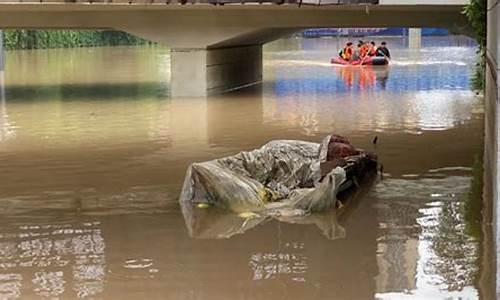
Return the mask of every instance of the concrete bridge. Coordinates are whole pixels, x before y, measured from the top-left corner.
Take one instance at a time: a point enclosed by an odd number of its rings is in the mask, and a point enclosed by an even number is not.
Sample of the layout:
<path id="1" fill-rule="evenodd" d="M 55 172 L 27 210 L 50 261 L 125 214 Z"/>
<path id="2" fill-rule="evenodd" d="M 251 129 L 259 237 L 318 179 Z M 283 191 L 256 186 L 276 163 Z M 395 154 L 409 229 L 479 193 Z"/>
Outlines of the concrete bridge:
<path id="1" fill-rule="evenodd" d="M 115 0 L 111 2 L 51 2 L 42 2 L 31 0 L 27 2 L 0 2 L 0 28 L 89 28 L 122 30 L 150 40 L 163 43 L 171 48 L 171 92 L 173 96 L 203 96 L 230 90 L 260 82 L 262 78 L 262 45 L 266 43 L 305 28 L 336 27 L 445 27 L 458 32 L 469 31 L 468 22 L 461 12 L 464 4 L 469 0 L 378 0 L 378 4 L 372 4 L 374 0 L 339 0 L 366 4 L 347 4 L 323 5 L 340 2 L 337 0 L 285 0 L 289 1 L 301 1 L 282 5 L 247 3 L 226 3 L 233 0 L 200 0 L 204 1 L 226 1 L 224 6 L 202 3 L 182 5 L 150 0 Z"/>
<path id="2" fill-rule="evenodd" d="M 173 96 L 204 96 L 237 88 L 258 82 L 262 79 L 262 45 L 286 35 L 305 28 L 336 27 L 444 27 L 456 32 L 467 33 L 471 30 L 461 10 L 468 0 L 271 0 L 284 5 L 248 3 L 244 0 L 240 0 L 236 3 L 227 3 L 235 0 L 197 0 L 195 5 L 189 4 L 190 0 L 176 0 L 189 3 L 182 5 L 167 0 L 109 0 L 105 2 L 63 2 L 56 0 L 24 2 L 7 2 L 0 0 L 0 28 L 103 29 L 114 29 L 126 31 L 148 39 L 168 45 L 171 49 L 171 91 Z M 499 265 L 491 265 L 499 252 L 500 238 L 498 232 L 500 224 L 497 218 L 500 214 L 499 198 L 500 182 L 499 138 L 498 99 L 499 90 L 500 26 L 500 0 L 488 0 L 488 33 L 485 108 L 485 145 L 484 160 L 485 172 L 484 215 L 486 219 L 484 231 L 492 231 L 496 239 L 494 249 L 486 250 L 482 263 L 498 275 Z M 500 296 L 500 280 L 495 289 L 486 298 L 493 299 L 495 294 Z M 207 1 L 226 5 L 212 5 L 201 1 Z"/>

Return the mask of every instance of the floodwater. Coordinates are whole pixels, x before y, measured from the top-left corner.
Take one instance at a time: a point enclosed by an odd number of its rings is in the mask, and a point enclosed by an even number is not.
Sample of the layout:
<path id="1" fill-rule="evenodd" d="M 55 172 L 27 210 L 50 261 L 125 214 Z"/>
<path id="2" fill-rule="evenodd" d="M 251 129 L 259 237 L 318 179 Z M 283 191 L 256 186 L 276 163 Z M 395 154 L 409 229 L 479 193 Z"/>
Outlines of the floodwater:
<path id="1" fill-rule="evenodd" d="M 484 252 L 489 241 L 477 216 L 478 196 L 484 113 L 482 99 L 470 90 L 475 48 L 470 40 L 458 37 L 424 38 L 421 49 L 408 49 L 404 38 L 388 39 L 394 59 L 390 67 L 347 68 L 330 66 L 329 59 L 343 41 L 335 39 L 284 39 L 265 46 L 264 83 L 248 89 L 206 99 L 169 98 L 169 51 L 160 46 L 21 51 L 9 51 L 0 97 L 0 299 L 22 298 L 215 299 L 488 299 L 488 270 Z M 349 137 L 355 145 L 377 152 L 384 167 L 384 177 L 366 179 L 358 193 L 350 195 L 343 214 L 331 219 L 338 231 L 328 238 L 316 224 L 265 223 L 226 239 L 214 239 L 227 228 L 215 215 L 200 221 L 204 236 L 189 237 L 177 200 L 188 164 L 208 160 L 259 147 L 271 139 L 300 139 L 318 142 L 331 131 Z M 376 147 L 371 143 L 375 134 L 379 138 Z"/>

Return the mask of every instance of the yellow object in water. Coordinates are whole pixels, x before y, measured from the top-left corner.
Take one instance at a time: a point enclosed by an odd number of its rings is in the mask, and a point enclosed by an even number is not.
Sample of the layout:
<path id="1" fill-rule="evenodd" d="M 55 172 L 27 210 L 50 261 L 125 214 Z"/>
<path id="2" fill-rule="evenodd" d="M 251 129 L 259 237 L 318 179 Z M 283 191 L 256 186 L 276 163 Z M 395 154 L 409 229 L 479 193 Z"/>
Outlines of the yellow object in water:
<path id="1" fill-rule="evenodd" d="M 259 190 L 259 197 L 265 202 L 274 202 L 276 197 L 275 193 L 271 190 L 267 188 L 264 187 L 263 189 Z"/>
<path id="2" fill-rule="evenodd" d="M 259 216 L 258 214 L 251 212 L 244 212 L 237 215 L 241 218 L 247 219 L 251 219 L 258 218 Z"/>
<path id="3" fill-rule="evenodd" d="M 208 208 L 211 206 L 207 203 L 198 203 L 197 206 L 197 208 L 201 208 L 203 209 Z"/>

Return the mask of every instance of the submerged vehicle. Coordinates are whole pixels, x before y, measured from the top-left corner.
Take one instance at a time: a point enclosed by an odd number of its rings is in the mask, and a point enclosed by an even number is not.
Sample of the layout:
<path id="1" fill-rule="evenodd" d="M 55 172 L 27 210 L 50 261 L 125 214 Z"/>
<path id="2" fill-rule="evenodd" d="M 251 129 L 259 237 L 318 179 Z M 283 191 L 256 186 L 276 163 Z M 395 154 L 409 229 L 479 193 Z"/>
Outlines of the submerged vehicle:
<path id="1" fill-rule="evenodd" d="M 201 209 L 214 210 L 204 215 L 217 215 L 220 221 L 220 214 L 231 214 L 230 220 L 247 219 L 241 223 L 251 227 L 271 218 L 289 222 L 318 222 L 310 215 L 334 210 L 342 204 L 337 202 L 337 194 L 356 186 L 365 174 L 371 170 L 376 170 L 377 158 L 375 154 L 353 147 L 346 138 L 336 135 L 330 135 L 325 138 L 321 144 L 303 141 L 285 140 L 271 141 L 259 149 L 241 152 L 236 155 L 199 163 L 193 163 L 188 169 L 179 200 L 189 233 L 192 237 L 196 237 L 200 224 L 197 211 Z"/>
<path id="2" fill-rule="evenodd" d="M 382 56 L 369 56 L 364 59 L 360 60 L 352 61 L 347 61 L 340 57 L 335 57 L 331 59 L 331 63 L 335 65 L 388 65 L 390 60 L 386 57 Z"/>
<path id="3" fill-rule="evenodd" d="M 307 215 L 270 215 L 253 213 L 251 214 L 237 214 L 213 207 L 209 209 L 201 209 L 195 205 L 195 207 L 189 206 L 187 211 L 183 211 L 186 225 L 188 230 L 189 236 L 196 239 L 226 239 L 246 232 L 256 227 L 269 221 L 276 221 L 281 223 L 307 225 L 316 227 L 323 236 L 330 240 L 345 238 L 346 233 L 344 225 L 356 211 L 371 189 L 376 181 L 376 171 L 369 171 L 359 182 L 359 187 L 346 189 L 337 193 L 337 203 L 334 208 L 323 212 L 312 213 Z"/>

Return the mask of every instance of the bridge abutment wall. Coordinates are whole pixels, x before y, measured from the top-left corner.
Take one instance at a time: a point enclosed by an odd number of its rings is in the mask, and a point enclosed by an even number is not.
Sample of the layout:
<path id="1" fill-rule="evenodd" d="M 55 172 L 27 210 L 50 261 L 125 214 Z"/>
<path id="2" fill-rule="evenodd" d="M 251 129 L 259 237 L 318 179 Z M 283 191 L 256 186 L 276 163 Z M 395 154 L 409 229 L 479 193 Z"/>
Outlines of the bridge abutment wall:
<path id="1" fill-rule="evenodd" d="M 484 224 L 492 224 L 482 230 L 488 236 L 492 233 L 494 247 L 484 246 L 484 252 L 485 261 L 482 265 L 485 270 L 484 274 L 489 274 L 479 280 L 486 282 L 491 280 L 494 284 L 494 289 L 485 289 L 485 299 L 492 299 L 500 297 L 500 282 L 496 278 L 500 271 L 500 261 L 498 255 L 500 252 L 500 207 L 499 203 L 500 181 L 499 173 L 500 167 L 500 157 L 499 106 L 500 82 L 499 78 L 500 70 L 499 60 L 500 56 L 500 23 L 498 19 L 500 16 L 500 5 L 497 0 L 488 0 L 488 14 L 486 64 L 485 110 L 484 173 L 483 214 Z M 491 261 L 497 261 L 493 265 Z"/>
<path id="2" fill-rule="evenodd" d="M 171 49 L 171 95 L 177 97 L 200 97 L 225 92 L 261 82 L 262 78 L 262 45 L 254 45 L 250 46 L 245 46 L 225 48 L 207 49 Z"/>

